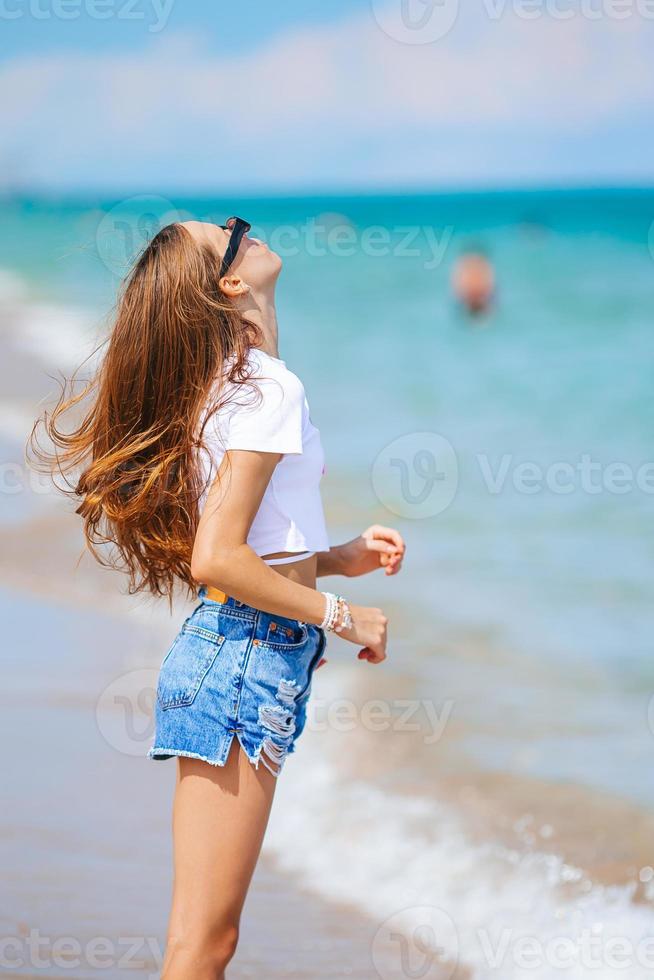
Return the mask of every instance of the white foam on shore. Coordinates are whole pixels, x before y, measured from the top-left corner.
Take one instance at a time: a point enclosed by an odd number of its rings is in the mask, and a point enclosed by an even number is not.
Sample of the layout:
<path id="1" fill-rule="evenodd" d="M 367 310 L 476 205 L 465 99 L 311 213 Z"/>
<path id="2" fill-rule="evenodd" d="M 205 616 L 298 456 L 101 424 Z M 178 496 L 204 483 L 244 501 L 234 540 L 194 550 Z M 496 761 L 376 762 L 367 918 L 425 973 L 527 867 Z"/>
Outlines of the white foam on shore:
<path id="1" fill-rule="evenodd" d="M 72 372 L 93 353 L 98 343 L 98 313 L 91 310 L 34 300 L 30 297 L 28 285 L 13 272 L 0 269 L 0 324 L 6 341 L 16 349 L 36 358 L 48 368 L 65 372 Z"/>
<path id="2" fill-rule="evenodd" d="M 75 369 L 92 356 L 98 345 L 97 332 L 95 328 L 97 316 L 90 311 L 71 308 L 58 307 L 51 304 L 38 303 L 29 305 L 19 323 L 20 334 L 17 341 L 24 351 L 39 358 L 45 365 L 69 372 Z M 92 367 L 92 360 L 86 366 Z"/>
<path id="3" fill-rule="evenodd" d="M 467 839 L 454 808 L 429 798 L 408 797 L 344 776 L 337 759 L 348 749 L 346 736 L 308 730 L 280 781 L 266 844 L 281 868 L 298 876 L 302 883 L 332 901 L 355 903 L 380 925 L 400 912 L 401 929 L 410 937 L 428 926 L 424 908 L 437 907 L 453 925 L 436 936 L 446 955 L 467 966 L 475 980 L 560 980 L 612 980 L 617 975 L 629 976 L 630 980 L 650 980 L 654 964 L 653 919 L 651 908 L 633 903 L 631 887 L 597 885 L 585 880 L 582 872 L 553 854 L 514 851 L 492 841 L 479 844 Z M 347 684 L 348 669 L 332 668 L 331 677 L 320 680 L 321 697 L 331 685 L 335 697 L 342 697 Z M 441 972 L 404 973 L 400 970 L 387 976 L 441 977 Z"/>

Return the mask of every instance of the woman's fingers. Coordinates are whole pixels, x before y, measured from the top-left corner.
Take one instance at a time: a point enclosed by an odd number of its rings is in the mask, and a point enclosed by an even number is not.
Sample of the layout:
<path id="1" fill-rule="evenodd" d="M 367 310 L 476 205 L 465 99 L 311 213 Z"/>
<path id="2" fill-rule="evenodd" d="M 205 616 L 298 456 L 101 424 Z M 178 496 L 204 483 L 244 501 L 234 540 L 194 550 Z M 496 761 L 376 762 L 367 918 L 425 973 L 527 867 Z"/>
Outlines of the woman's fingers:
<path id="1" fill-rule="evenodd" d="M 380 563 L 386 570 L 386 574 L 395 574 L 399 571 L 406 548 L 404 541 L 399 533 L 394 529 L 378 525 L 374 525 L 363 533 L 368 549 L 379 553 Z"/>
<path id="2" fill-rule="evenodd" d="M 381 538 L 371 538 L 366 540 L 368 550 L 375 551 L 385 555 L 397 554 L 398 552 L 397 546 Z"/>
<path id="3" fill-rule="evenodd" d="M 381 539 L 395 546 L 395 548 L 403 552 L 405 549 L 405 544 L 403 539 L 399 532 L 395 529 L 376 524 L 367 529 L 362 536 L 374 539 Z"/>
<path id="4" fill-rule="evenodd" d="M 358 654 L 358 659 L 367 661 L 374 664 L 379 663 L 386 659 L 386 654 L 376 652 L 370 648 L 367 647 L 360 650 Z"/>
<path id="5" fill-rule="evenodd" d="M 394 529 L 378 525 L 374 525 L 361 535 L 365 538 L 368 549 L 379 553 L 379 560 L 387 575 L 394 575 L 400 570 L 405 551 L 405 544 L 400 534 Z"/>

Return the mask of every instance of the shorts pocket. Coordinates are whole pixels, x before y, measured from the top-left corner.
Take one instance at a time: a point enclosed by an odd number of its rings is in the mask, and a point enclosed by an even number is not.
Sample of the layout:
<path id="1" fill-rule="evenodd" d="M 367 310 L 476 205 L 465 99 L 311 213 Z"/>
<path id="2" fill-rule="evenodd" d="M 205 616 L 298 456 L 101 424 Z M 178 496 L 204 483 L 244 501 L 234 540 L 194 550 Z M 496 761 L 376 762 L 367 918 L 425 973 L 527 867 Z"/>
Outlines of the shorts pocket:
<path id="1" fill-rule="evenodd" d="M 185 624 L 173 643 L 162 664 L 157 687 L 157 696 L 160 706 L 164 709 L 189 705 L 193 702 L 206 675 L 212 666 L 225 640 L 225 636 L 192 624 Z"/>
<path id="2" fill-rule="evenodd" d="M 265 642 L 269 646 L 279 649 L 287 650 L 301 647 L 307 642 L 308 636 L 308 628 L 304 623 L 296 622 L 289 620 L 280 622 L 273 619 L 268 625 Z"/>

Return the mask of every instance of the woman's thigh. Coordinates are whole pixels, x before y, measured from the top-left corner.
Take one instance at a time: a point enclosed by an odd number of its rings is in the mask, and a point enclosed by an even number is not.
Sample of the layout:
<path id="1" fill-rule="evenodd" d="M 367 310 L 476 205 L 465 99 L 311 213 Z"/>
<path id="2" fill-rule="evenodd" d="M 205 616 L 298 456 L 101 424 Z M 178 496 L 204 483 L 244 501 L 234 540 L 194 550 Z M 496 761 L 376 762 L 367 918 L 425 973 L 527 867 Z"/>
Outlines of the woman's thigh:
<path id="1" fill-rule="evenodd" d="M 174 858 L 174 880 L 173 907 L 169 930 L 169 943 L 200 943 L 238 925 L 241 911 L 261 847 L 270 812 L 276 780 L 264 766 L 254 769 L 235 738 L 226 764 L 223 768 L 189 758 L 180 758 L 173 814 Z"/>

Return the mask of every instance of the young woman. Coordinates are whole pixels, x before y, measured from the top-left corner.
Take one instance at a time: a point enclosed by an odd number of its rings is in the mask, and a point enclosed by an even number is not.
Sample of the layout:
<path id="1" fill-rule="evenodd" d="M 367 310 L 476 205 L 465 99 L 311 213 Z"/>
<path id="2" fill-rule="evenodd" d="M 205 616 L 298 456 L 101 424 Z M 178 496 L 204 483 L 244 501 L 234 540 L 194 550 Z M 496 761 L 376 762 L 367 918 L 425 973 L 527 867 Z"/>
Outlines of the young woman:
<path id="1" fill-rule="evenodd" d="M 153 759 L 179 758 L 174 811 L 174 889 L 163 980 L 215 980 L 222 977 L 236 946 L 240 915 L 267 824 L 276 778 L 304 726 L 313 670 L 321 663 L 326 631 L 335 631 L 359 648 L 358 658 L 376 664 L 386 659 L 386 619 L 380 609 L 349 605 L 344 598 L 316 590 L 319 575 L 359 576 L 381 566 L 389 576 L 400 570 L 405 545 L 396 530 L 374 526 L 349 543 L 329 548 L 319 490 L 324 463 L 319 433 L 311 421 L 303 385 L 278 357 L 275 288 L 282 261 L 263 243 L 247 236 L 249 224 L 235 217 L 222 226 L 194 221 L 166 226 L 143 252 L 126 283 L 105 356 L 96 377 L 79 396 L 65 398 L 45 420 L 59 472 L 75 471 L 75 487 L 88 545 L 101 562 L 126 570 L 131 589 L 171 597 L 178 583 L 199 594 L 200 603 L 188 617 L 163 662 L 158 683 Z M 88 397 L 91 405 L 72 433 L 61 430 L 62 412 L 78 410 Z"/>

